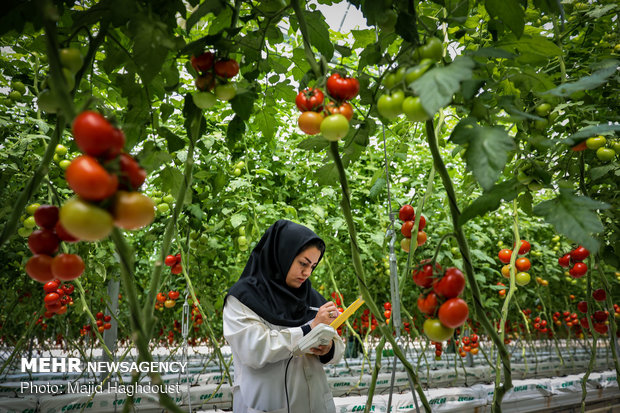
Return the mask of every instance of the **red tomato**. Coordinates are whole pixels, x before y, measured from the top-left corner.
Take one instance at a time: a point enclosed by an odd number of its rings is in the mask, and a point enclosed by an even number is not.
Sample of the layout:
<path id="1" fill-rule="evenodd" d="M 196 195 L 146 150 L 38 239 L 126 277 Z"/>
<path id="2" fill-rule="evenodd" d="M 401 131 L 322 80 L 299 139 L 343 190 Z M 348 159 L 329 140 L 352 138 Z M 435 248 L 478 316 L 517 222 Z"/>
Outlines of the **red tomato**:
<path id="1" fill-rule="evenodd" d="M 383 304 L 385 310 L 391 310 L 392 307 L 390 302 L 385 302 L 384 305 Z"/>
<path id="2" fill-rule="evenodd" d="M 462 298 L 451 298 L 442 304 L 439 309 L 438 317 L 442 324 L 446 326 L 446 327 L 455 328 L 459 327 L 464 324 L 467 319 L 469 312 L 467 303 Z"/>
<path id="3" fill-rule="evenodd" d="M 388 319 L 391 317 L 391 310 L 385 310 L 384 312 L 384 316 L 387 320 Z"/>
<path id="4" fill-rule="evenodd" d="M 417 238 L 417 244 L 418 246 L 422 246 L 427 240 L 427 234 L 423 231 L 418 231 Z"/>
<path id="5" fill-rule="evenodd" d="M 603 323 L 594 323 L 593 327 L 596 332 L 603 335 L 607 333 L 608 331 L 608 325 L 607 325 Z"/>
<path id="6" fill-rule="evenodd" d="M 569 267 L 570 265 L 570 254 L 566 254 L 561 257 L 558 260 L 559 265 L 563 267 Z"/>
<path id="7" fill-rule="evenodd" d="M 28 245 L 33 254 L 44 254 L 51 255 L 55 253 L 58 249 L 60 240 L 57 236 L 54 231 L 45 228 L 32 232 L 28 239 Z"/>
<path id="8" fill-rule="evenodd" d="M 225 60 L 220 60 L 215 63 L 215 73 L 219 76 L 225 78 L 231 78 L 235 76 L 239 71 L 239 65 L 237 61 L 233 59 L 223 59 Z"/>
<path id="9" fill-rule="evenodd" d="M 210 91 L 214 89 L 216 82 L 215 76 L 210 71 L 204 74 L 199 76 L 195 79 L 195 85 L 198 90 L 203 91 Z"/>
<path id="10" fill-rule="evenodd" d="M 56 314 L 61 315 L 67 312 L 67 306 L 61 304 L 61 306 L 56 312 Z"/>
<path id="11" fill-rule="evenodd" d="M 586 274 L 587 270 L 587 265 L 581 262 L 578 262 L 573 265 L 573 267 L 569 270 L 569 274 L 575 278 L 580 278 Z"/>
<path id="12" fill-rule="evenodd" d="M 414 221 L 406 221 L 402 224 L 401 229 L 401 234 L 406 238 L 411 238 L 411 235 L 414 224 Z"/>
<path id="13" fill-rule="evenodd" d="M 54 281 L 50 281 L 46 283 L 45 283 L 43 287 L 45 293 L 49 293 L 54 292 L 58 289 L 59 285 Z"/>
<path id="14" fill-rule="evenodd" d="M 306 88 L 298 93 L 296 97 L 295 102 L 297 107 L 301 112 L 310 111 L 321 111 L 323 108 L 324 96 L 323 92 L 319 89 L 315 88 Z"/>
<path id="15" fill-rule="evenodd" d="M 58 220 L 58 216 L 59 210 L 57 206 L 49 205 L 40 205 L 34 213 L 34 218 L 37 225 L 43 228 L 49 229 L 53 229 L 56 224 Z"/>
<path id="16" fill-rule="evenodd" d="M 588 306 L 586 301 L 580 301 L 577 305 L 578 310 L 583 313 L 587 313 L 587 308 Z"/>
<path id="17" fill-rule="evenodd" d="M 575 152 L 579 151 L 583 151 L 587 149 L 586 140 L 585 140 L 580 143 L 572 147 L 571 150 Z"/>
<path id="18" fill-rule="evenodd" d="M 199 73 L 205 72 L 213 67 L 214 55 L 211 51 L 207 51 L 198 56 L 191 56 L 191 64 L 194 69 Z"/>
<path id="19" fill-rule="evenodd" d="M 523 255 L 529 252 L 531 248 L 531 246 L 529 242 L 524 240 L 521 240 L 520 248 L 519 249 L 518 253 L 519 255 Z"/>
<path id="20" fill-rule="evenodd" d="M 119 185 L 120 189 L 132 190 L 135 191 L 142 185 L 146 178 L 146 172 L 133 157 L 126 153 L 122 153 L 119 158 L 120 164 Z"/>
<path id="21" fill-rule="evenodd" d="M 512 250 L 508 249 L 501 249 L 498 254 L 498 256 L 501 262 L 505 264 L 509 263 L 511 258 L 512 252 Z"/>
<path id="22" fill-rule="evenodd" d="M 606 293 L 604 289 L 598 289 L 592 292 L 592 297 L 597 301 L 601 302 L 606 300 Z"/>
<path id="23" fill-rule="evenodd" d="M 51 256 L 44 254 L 38 254 L 32 256 L 28 261 L 25 266 L 25 270 L 29 276 L 33 279 L 42 283 L 47 283 L 53 279 L 53 275 L 51 271 L 51 263 L 53 258 Z"/>
<path id="24" fill-rule="evenodd" d="M 69 281 L 78 278 L 83 272 L 85 268 L 84 262 L 79 255 L 71 254 L 58 254 L 52 261 L 51 268 L 53 276 L 64 281 Z"/>
<path id="25" fill-rule="evenodd" d="M 58 303 L 59 303 L 60 297 L 57 293 L 53 292 L 52 293 L 48 293 L 44 298 L 44 301 L 46 305 L 52 305 Z"/>
<path id="26" fill-rule="evenodd" d="M 339 105 L 334 102 L 330 102 L 327 106 L 327 111 L 331 114 L 341 114 L 346 117 L 350 121 L 353 117 L 354 113 L 353 108 L 348 102 L 343 102 Z"/>
<path id="27" fill-rule="evenodd" d="M 399 211 L 399 219 L 402 221 L 413 221 L 415 218 L 415 213 L 414 209 L 411 205 L 407 204 L 401 207 Z"/>
<path id="28" fill-rule="evenodd" d="M 419 265 L 412 271 L 412 275 L 414 283 L 420 287 L 427 288 L 431 286 L 433 282 L 433 273 L 429 258 L 421 261 Z M 437 273 L 442 271 L 441 265 L 436 262 L 435 265 L 435 269 Z"/>
<path id="29" fill-rule="evenodd" d="M 358 94 L 359 90 L 359 82 L 354 78 L 343 77 L 338 73 L 333 73 L 328 79 L 326 84 L 328 93 L 333 97 L 339 100 L 349 100 L 353 98 Z"/>
<path id="30" fill-rule="evenodd" d="M 116 128 L 99 113 L 92 111 L 84 111 L 77 116 L 73 122 L 72 131 L 77 145 L 82 152 L 90 156 L 110 158 L 118 155 L 121 151 L 125 143 L 125 137 L 121 130 Z"/>
<path id="31" fill-rule="evenodd" d="M 433 316 L 437 308 L 438 303 L 437 296 L 434 292 L 431 291 L 425 296 L 421 294 L 417 300 L 417 304 L 419 311 L 427 315 Z"/>
<path id="32" fill-rule="evenodd" d="M 178 263 L 171 267 L 171 273 L 177 275 L 175 274 L 180 274 L 182 271 L 182 264 L 180 263 Z"/>
<path id="33" fill-rule="evenodd" d="M 593 315 L 594 319 L 598 322 L 604 322 L 607 320 L 608 316 L 608 314 L 604 311 L 600 310 L 596 310 Z"/>
<path id="34" fill-rule="evenodd" d="M 166 299 L 166 298 L 165 294 L 164 294 L 160 292 L 160 293 L 157 294 L 156 299 L 158 302 L 163 303 Z"/>
<path id="35" fill-rule="evenodd" d="M 518 271 L 520 272 L 527 271 L 531 268 L 531 264 L 528 258 L 524 257 L 521 257 L 516 260 L 515 265 Z"/>
<path id="36" fill-rule="evenodd" d="M 320 132 L 320 126 L 324 119 L 323 115 L 321 113 L 310 111 L 306 111 L 301 114 L 298 119 L 298 125 L 301 130 L 305 133 L 309 135 L 314 135 Z"/>
<path id="37" fill-rule="evenodd" d="M 451 267 L 446 269 L 442 278 L 433 280 L 433 289 L 437 294 L 446 298 L 453 298 L 461 294 L 465 287 L 465 279 L 463 274 L 457 267 Z"/>
<path id="38" fill-rule="evenodd" d="M 95 316 L 97 320 L 102 320 L 104 316 L 103 312 L 97 312 Z"/>
<path id="39" fill-rule="evenodd" d="M 169 255 L 165 258 L 165 262 L 164 262 L 166 266 L 172 266 L 177 263 L 177 258 L 173 255 Z"/>
<path id="40" fill-rule="evenodd" d="M 118 180 L 116 176 L 108 173 L 95 158 L 87 155 L 82 155 L 73 160 L 65 172 L 67 182 L 73 191 L 83 199 L 91 201 L 99 201 L 109 197 L 116 192 L 118 185 Z"/>
<path id="41" fill-rule="evenodd" d="M 111 320 L 111 316 L 109 315 L 105 315 L 103 321 L 106 322 L 110 322 Z"/>
<path id="42" fill-rule="evenodd" d="M 71 295 L 74 291 L 74 286 L 71 284 L 66 284 L 62 286 L 63 290 L 64 290 L 66 295 Z"/>
<path id="43" fill-rule="evenodd" d="M 589 255 L 589 251 L 585 248 L 583 246 L 579 246 L 572 251 L 571 250 L 570 257 L 573 262 L 580 262 L 586 259 Z"/>
<path id="44" fill-rule="evenodd" d="M 134 192 L 118 191 L 115 198 L 113 208 L 114 224 L 121 228 L 131 230 L 138 229 L 150 224 L 153 220 L 155 215 L 155 204 L 149 197 L 139 192 Z"/>
<path id="45" fill-rule="evenodd" d="M 180 293 L 177 291 L 172 291 L 172 290 L 168 292 L 168 297 L 173 300 L 175 300 L 179 298 Z"/>

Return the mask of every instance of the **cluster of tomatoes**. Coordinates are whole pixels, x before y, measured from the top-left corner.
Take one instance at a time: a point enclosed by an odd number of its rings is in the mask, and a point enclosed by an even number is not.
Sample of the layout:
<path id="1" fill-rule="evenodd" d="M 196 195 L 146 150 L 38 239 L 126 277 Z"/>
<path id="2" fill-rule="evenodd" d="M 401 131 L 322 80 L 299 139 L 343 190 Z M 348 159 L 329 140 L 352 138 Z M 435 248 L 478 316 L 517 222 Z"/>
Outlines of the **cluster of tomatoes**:
<path id="1" fill-rule="evenodd" d="M 515 266 L 517 271 L 515 278 L 517 285 L 524 286 L 530 283 L 531 277 L 527 271 L 531 268 L 531 264 L 528 258 L 524 257 L 518 257 L 515 262 Z M 503 266 L 501 270 L 502 275 L 506 278 L 510 278 L 510 272 L 511 268 L 509 264 L 512 256 L 512 250 L 507 248 L 499 250 L 498 256 L 499 260 L 506 265 Z M 530 251 L 531 247 L 530 243 L 522 239 L 520 245 L 518 252 L 518 255 L 525 255 Z"/>
<path id="2" fill-rule="evenodd" d="M 608 330 L 607 321 L 609 316 L 609 311 L 597 310 L 592 313 L 591 319 L 594 330 L 600 334 L 606 334 Z M 592 296 L 596 302 L 605 302 L 607 296 L 604 289 L 597 289 L 592 292 Z M 586 315 L 588 311 L 588 303 L 585 301 L 580 301 L 577 305 L 578 311 Z M 583 316 L 579 321 L 584 330 L 589 330 L 589 325 L 587 317 Z M 618 308 L 616 304 L 614 307 L 614 312 L 618 314 Z"/>
<path id="3" fill-rule="evenodd" d="M 412 271 L 413 282 L 427 291 L 418 295 L 417 304 L 419 311 L 428 316 L 423 325 L 424 332 L 431 341 L 442 342 L 453 336 L 454 329 L 464 324 L 469 314 L 468 304 L 459 296 L 465 288 L 465 278 L 462 272 L 456 267 L 449 267 L 444 272 L 437 262 L 434 269 L 429 260 L 424 260 Z"/>
<path id="4" fill-rule="evenodd" d="M 561 257 L 558 260 L 559 265 L 565 268 L 570 267 L 569 271 L 569 275 L 575 278 L 581 278 L 587 273 L 588 267 L 583 261 L 589 256 L 589 252 L 584 246 L 579 246 L 570 252 L 565 254 Z"/>
<path id="5" fill-rule="evenodd" d="M 105 316 L 103 312 L 99 312 L 95 314 L 97 328 L 100 334 L 104 332 L 104 330 L 109 330 L 111 327 L 111 317 L 110 315 L 106 315 Z"/>
<path id="6" fill-rule="evenodd" d="M 430 117 L 423 107 L 419 97 L 414 95 L 411 91 L 410 85 L 428 71 L 435 63 L 441 59 L 443 51 L 443 46 L 441 41 L 434 37 L 430 37 L 425 44 L 417 48 L 414 54 L 413 59 L 419 63 L 413 66 L 404 65 L 399 67 L 394 71 L 385 76 L 383 83 L 386 92 L 380 96 L 377 101 L 377 109 L 380 115 L 385 118 L 390 120 L 395 118 L 404 113 L 409 120 L 415 122 L 427 121 Z"/>
<path id="7" fill-rule="evenodd" d="M 469 336 L 463 336 L 460 341 L 455 339 L 455 343 L 458 349 L 459 355 L 464 358 L 469 352 L 473 355 L 478 354 L 479 350 L 479 338 L 477 334 L 473 333 Z"/>
<path id="8" fill-rule="evenodd" d="M 199 309 L 196 304 L 194 304 L 191 311 L 191 317 L 195 331 L 197 331 L 199 327 L 203 322 L 203 317 L 199 310 Z"/>
<path id="9" fill-rule="evenodd" d="M 501 299 L 505 298 L 507 292 L 508 291 L 504 288 L 498 290 L 498 293 Z M 498 281 L 496 285 L 502 287 L 506 287 L 504 283 Z"/>
<path id="10" fill-rule="evenodd" d="M 33 279 L 42 283 L 47 283 L 55 279 L 63 281 L 69 281 L 78 278 L 83 272 L 85 268 L 84 262 L 78 255 L 63 253 L 53 256 L 58 250 L 61 241 L 74 242 L 78 240 L 67 232 L 59 220 L 59 208 L 51 205 L 41 205 L 35 210 L 33 218 L 40 229 L 33 231 L 28 238 L 28 246 L 34 255 L 27 261 L 25 268 L 26 273 Z"/>
<path id="11" fill-rule="evenodd" d="M 180 322 L 178 320 L 174 320 L 172 329 L 168 331 L 167 340 L 169 345 L 173 345 L 175 337 L 175 333 L 181 334 L 182 331 Z M 159 333 L 160 337 L 163 336 L 164 332 L 164 327 L 162 327 Z"/>
<path id="12" fill-rule="evenodd" d="M 439 342 L 431 341 L 431 345 L 434 345 L 435 347 L 435 356 L 436 360 L 439 360 L 440 359 L 443 352 L 443 347 L 442 342 Z"/>
<path id="13" fill-rule="evenodd" d="M 73 305 L 73 300 L 71 296 L 74 290 L 74 286 L 71 284 L 61 284 L 61 281 L 56 279 L 48 282 L 44 284 L 43 289 L 45 293 L 44 300 L 46 310 L 44 314 L 44 318 L 50 318 L 55 314 L 64 314 L 67 310 L 67 305 Z"/>
<path id="14" fill-rule="evenodd" d="M 161 292 L 157 294 L 156 298 L 155 309 L 160 310 L 160 312 L 164 308 L 172 308 L 175 306 L 176 302 L 180 295 L 179 291 L 170 290 L 167 295 Z"/>
<path id="15" fill-rule="evenodd" d="M 235 77 L 239 71 L 239 64 L 235 59 L 227 58 L 216 59 L 216 55 L 210 51 L 206 51 L 199 55 L 191 57 L 191 65 L 199 75 L 195 80 L 195 86 L 200 91 L 193 95 L 193 101 L 200 109 L 207 109 L 216 104 L 217 100 L 228 101 L 234 98 L 237 92 L 235 84 L 229 80 Z"/>
<path id="16" fill-rule="evenodd" d="M 386 323 L 389 324 L 391 316 L 391 313 L 392 307 L 390 302 L 386 302 L 383 304 L 384 310 L 384 316 L 386 320 Z"/>
<path id="17" fill-rule="evenodd" d="M 615 140 L 613 141 L 608 141 L 603 135 L 597 135 L 599 136 L 589 138 L 574 147 L 573 146 L 573 151 L 578 151 L 588 149 L 594 151 L 598 159 L 603 162 L 609 162 L 615 159 L 616 155 L 620 154 L 620 141 Z"/>
<path id="18" fill-rule="evenodd" d="M 64 228 L 71 234 L 81 240 L 96 241 L 106 238 L 114 226 L 130 230 L 141 228 L 151 223 L 155 215 L 155 207 L 153 201 L 147 196 L 137 191 L 146 179 L 146 172 L 133 157 L 123 151 L 125 137 L 122 131 L 115 127 L 100 114 L 93 111 L 84 111 L 75 118 L 71 129 L 76 143 L 83 155 L 74 158 L 65 172 L 66 181 L 77 196 L 70 199 L 60 208 L 59 218 Z"/>
<path id="19" fill-rule="evenodd" d="M 83 58 L 79 49 L 75 48 L 65 48 L 59 50 L 59 59 L 61 64 L 62 72 L 67 92 L 75 89 L 75 74 L 79 71 L 83 64 Z M 41 93 L 40 91 L 37 102 L 39 108 L 48 113 L 55 113 L 59 110 L 58 97 L 50 88 L 49 78 L 45 78 L 40 86 Z"/>
<path id="20" fill-rule="evenodd" d="M 164 263 L 171 268 L 171 273 L 176 275 L 181 273 L 182 271 L 181 255 L 182 254 L 178 253 L 175 255 L 168 255 L 165 259 Z"/>
<path id="21" fill-rule="evenodd" d="M 295 100 L 296 106 L 302 113 L 298 119 L 298 126 L 305 134 L 312 135 L 320 133 L 326 139 L 330 141 L 337 141 L 345 137 L 349 129 L 349 122 L 353 116 L 353 107 L 348 101 L 356 97 L 359 91 L 359 83 L 357 79 L 334 73 L 326 81 L 327 94 L 330 99 L 326 104 L 324 92 L 318 88 L 307 88 L 298 93 Z"/>
<path id="22" fill-rule="evenodd" d="M 401 247 L 405 252 L 409 252 L 413 228 L 415 223 L 415 213 L 414 209 L 411 205 L 407 204 L 401 207 L 399 211 L 399 219 L 404 222 L 401 227 L 401 233 L 404 237 L 401 241 Z M 426 220 L 424 216 L 421 216 L 420 218 L 417 236 L 417 246 L 423 245 L 427 240 L 427 234 L 423 231 L 426 225 Z"/>
<path id="23" fill-rule="evenodd" d="M 361 322 L 361 327 L 358 323 L 357 319 L 354 320 L 353 325 L 353 329 L 357 331 L 361 334 L 365 334 L 369 327 L 373 331 L 377 328 L 378 322 L 374 316 L 370 312 L 366 307 L 363 312 L 360 318 Z"/>

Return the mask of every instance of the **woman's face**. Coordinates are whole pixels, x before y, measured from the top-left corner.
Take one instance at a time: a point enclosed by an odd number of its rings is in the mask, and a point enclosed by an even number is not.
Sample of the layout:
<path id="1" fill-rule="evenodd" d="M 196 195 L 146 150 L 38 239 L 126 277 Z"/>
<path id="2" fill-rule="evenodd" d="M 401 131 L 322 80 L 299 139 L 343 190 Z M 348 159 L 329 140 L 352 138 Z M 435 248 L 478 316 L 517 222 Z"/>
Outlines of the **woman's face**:
<path id="1" fill-rule="evenodd" d="M 309 247 L 295 257 L 286 277 L 286 284 L 292 288 L 299 288 L 311 274 L 318 263 L 321 256 L 321 253 L 319 249 L 315 247 Z"/>

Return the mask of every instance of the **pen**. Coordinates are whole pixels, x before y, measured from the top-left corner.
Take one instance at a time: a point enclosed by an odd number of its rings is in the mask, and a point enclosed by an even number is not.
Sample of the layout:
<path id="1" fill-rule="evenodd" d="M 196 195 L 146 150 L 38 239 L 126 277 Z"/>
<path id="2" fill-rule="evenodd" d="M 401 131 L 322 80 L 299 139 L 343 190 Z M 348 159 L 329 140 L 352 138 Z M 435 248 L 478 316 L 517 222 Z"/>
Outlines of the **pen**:
<path id="1" fill-rule="evenodd" d="M 317 311 L 318 313 L 319 309 L 318 307 L 309 306 L 308 308 L 311 310 L 316 311 Z"/>

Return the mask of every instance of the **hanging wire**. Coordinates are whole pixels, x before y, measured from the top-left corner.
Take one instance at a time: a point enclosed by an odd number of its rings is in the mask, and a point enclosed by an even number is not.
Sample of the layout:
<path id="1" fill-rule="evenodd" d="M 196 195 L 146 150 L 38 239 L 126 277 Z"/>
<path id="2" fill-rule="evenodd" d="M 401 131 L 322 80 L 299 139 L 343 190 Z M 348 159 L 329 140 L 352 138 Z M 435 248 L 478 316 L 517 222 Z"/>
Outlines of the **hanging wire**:
<path id="1" fill-rule="evenodd" d="M 185 300 L 182 309 L 182 335 L 184 343 L 183 348 L 183 360 L 186 364 L 185 375 L 187 386 L 188 400 L 189 408 L 188 412 L 192 413 L 190 386 L 189 366 L 188 347 L 189 314 L 190 315 L 188 299 L 190 291 L 186 290 L 185 295 Z M 179 372 L 179 383 L 181 376 L 181 372 Z"/>
<path id="2" fill-rule="evenodd" d="M 339 26 L 338 31 L 339 33 L 341 30 L 348 13 L 349 9 L 351 5 L 351 3 L 348 3 L 344 14 L 342 18 Z"/>

